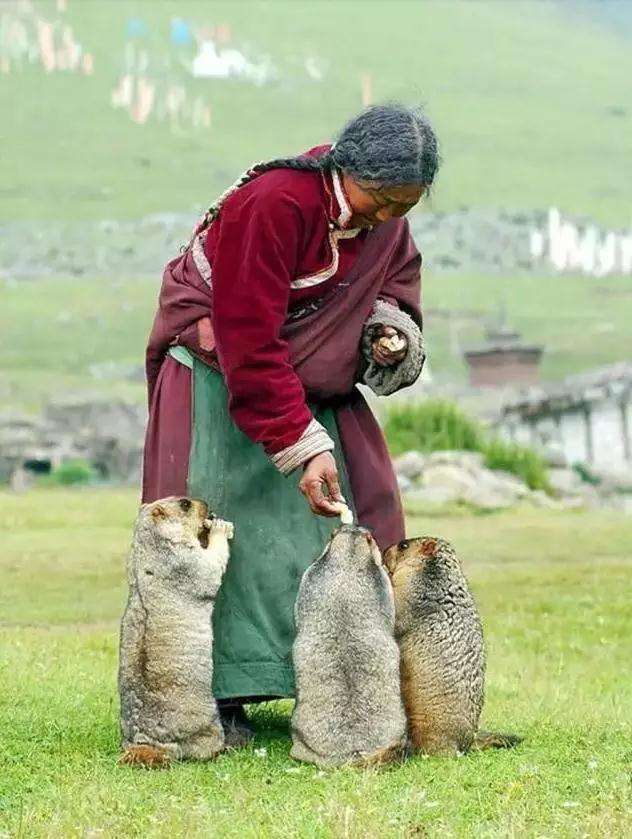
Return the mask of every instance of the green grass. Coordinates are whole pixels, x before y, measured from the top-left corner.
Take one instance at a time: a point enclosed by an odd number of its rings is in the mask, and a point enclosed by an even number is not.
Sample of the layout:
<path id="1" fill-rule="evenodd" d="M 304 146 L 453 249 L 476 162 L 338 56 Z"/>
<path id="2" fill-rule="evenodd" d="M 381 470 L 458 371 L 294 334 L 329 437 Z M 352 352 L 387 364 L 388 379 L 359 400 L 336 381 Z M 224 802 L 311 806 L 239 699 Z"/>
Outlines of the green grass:
<path id="1" fill-rule="evenodd" d="M 5 403 L 34 410 L 51 396 L 76 391 L 88 392 L 102 397 L 119 396 L 136 400 L 144 400 L 144 385 L 120 379 L 97 379 L 90 373 L 90 365 L 111 362 L 132 365 L 143 364 L 145 343 L 154 315 L 160 280 L 158 276 L 154 279 L 46 279 L 31 283 L 0 283 L 0 396 Z M 545 379 L 558 379 L 565 375 L 629 357 L 629 325 L 632 318 L 632 292 L 629 281 L 619 277 L 597 281 L 579 277 L 485 277 L 470 275 L 439 275 L 428 272 L 424 276 L 423 307 L 425 311 L 425 331 L 432 374 L 439 380 L 466 381 L 466 370 L 458 349 L 482 340 L 484 320 L 496 318 L 499 296 L 503 297 L 510 322 L 522 330 L 526 339 L 546 346 L 541 372 Z M 454 343 L 455 329 L 458 333 L 458 344 Z"/>
<path id="2" fill-rule="evenodd" d="M 484 433 L 479 423 L 464 412 L 455 403 L 445 400 L 433 399 L 420 402 L 403 401 L 394 404 L 387 410 L 384 430 L 390 452 L 396 456 L 410 450 L 427 452 L 451 450 L 482 451 L 484 446 Z"/>
<path id="3" fill-rule="evenodd" d="M 144 383 L 119 379 L 97 379 L 90 371 L 92 365 L 109 362 L 140 366 L 144 365 L 144 351 L 157 303 L 160 278 L 153 280 L 47 280 L 16 285 L 0 284 L 0 392 L 8 404 L 34 410 L 49 398 L 62 394 L 78 393 L 93 394 L 96 398 L 121 397 L 138 401 L 144 399 Z"/>
<path id="4" fill-rule="evenodd" d="M 365 2 L 358 0 L 274 0 L 270 2 L 170 0 L 74 0 L 66 15 L 85 48 L 95 55 L 95 75 L 89 78 L 59 73 L 46 76 L 38 66 L 1 78 L 0 112 L 12 115 L 0 124 L 0 218 L 65 219 L 137 217 L 155 211 L 201 209 L 250 162 L 310 147 L 329 138 L 361 105 L 360 74 L 372 73 L 375 100 L 391 98 L 425 102 L 440 136 L 445 163 L 432 203 L 434 210 L 452 210 L 464 205 L 540 208 L 555 204 L 565 211 L 590 215 L 604 223 L 622 227 L 630 222 L 626 173 L 632 150 L 632 111 L 628 108 L 632 55 L 626 38 L 585 18 L 568 15 L 563 3 L 444 0 Z M 176 136 L 161 122 L 138 127 L 122 112 L 110 108 L 110 94 L 123 68 L 125 23 L 130 17 L 141 16 L 153 31 L 147 44 L 153 68 L 162 64 L 168 52 L 168 25 L 174 14 L 205 24 L 227 21 L 232 25 L 234 45 L 248 50 L 254 57 L 268 53 L 281 72 L 281 80 L 266 86 L 189 79 L 171 54 L 174 80 L 185 83 L 192 95 L 204 94 L 213 108 L 213 125 L 209 131 L 185 130 Z M 318 57 L 328 69 L 323 83 L 309 81 L 302 66 L 306 56 Z M 35 7 L 54 19 L 53 0 L 36 0 Z"/>
<path id="5" fill-rule="evenodd" d="M 523 733 L 525 741 L 516 751 L 478 754 L 454 760 L 417 758 L 384 771 L 321 771 L 289 761 L 288 702 L 260 708 L 254 716 L 259 735 L 254 747 L 268 749 L 264 757 L 250 749 L 221 757 L 211 765 L 182 765 L 165 772 L 141 772 L 117 767 L 117 623 L 124 604 L 124 563 L 137 496 L 131 491 L 48 490 L 0 497 L 0 527 L 4 535 L 0 572 L 2 738 L 0 748 L 0 835 L 32 837 L 56 836 L 229 836 L 384 837 L 444 836 L 619 837 L 629 833 L 629 770 L 632 709 L 628 682 L 630 618 L 627 589 L 632 522 L 606 513 L 577 514 L 524 510 L 476 516 L 458 510 L 428 517 L 411 512 L 409 532 L 439 534 L 452 540 L 462 557 L 484 618 L 489 660 L 485 725 Z"/>
<path id="6" fill-rule="evenodd" d="M 425 452 L 433 452 L 450 450 L 480 452 L 483 456 L 483 463 L 488 468 L 512 473 L 520 478 L 531 490 L 550 490 L 546 464 L 542 457 L 530 447 L 506 441 L 493 435 L 476 419 L 468 415 L 454 402 L 437 399 L 427 399 L 420 401 L 403 400 L 389 406 L 385 413 L 384 432 L 390 452 L 395 456 L 411 450 Z"/>
<path id="7" fill-rule="evenodd" d="M 500 438 L 492 438 L 484 445 L 484 464 L 488 469 L 510 472 L 521 478 L 530 489 L 537 490 L 551 491 L 548 475 L 548 468 L 542 456 L 528 446 L 506 441 Z"/>

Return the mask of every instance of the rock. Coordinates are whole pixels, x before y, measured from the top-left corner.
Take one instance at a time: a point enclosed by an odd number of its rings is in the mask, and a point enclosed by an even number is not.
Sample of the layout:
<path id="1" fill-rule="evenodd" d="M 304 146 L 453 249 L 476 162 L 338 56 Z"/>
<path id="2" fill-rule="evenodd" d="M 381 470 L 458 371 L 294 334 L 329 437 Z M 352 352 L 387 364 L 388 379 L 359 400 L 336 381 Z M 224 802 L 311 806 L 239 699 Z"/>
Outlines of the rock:
<path id="1" fill-rule="evenodd" d="M 472 487 L 462 494 L 462 500 L 480 509 L 485 509 L 490 510 L 507 508 L 511 506 L 515 503 L 515 497 L 510 494 L 500 492 L 491 487 L 478 484 Z"/>
<path id="2" fill-rule="evenodd" d="M 621 493 L 632 493 L 632 468 L 600 467 L 591 467 L 590 472 L 600 482 L 599 487 L 599 492 L 604 494 Z"/>
<path id="3" fill-rule="evenodd" d="M 569 495 L 561 498 L 559 501 L 560 504 L 563 509 L 580 509 L 586 506 L 585 500 L 581 496 L 577 495 Z"/>
<path id="4" fill-rule="evenodd" d="M 583 500 L 585 505 L 592 508 L 596 508 L 601 506 L 601 494 L 597 488 L 589 484 L 583 483 L 579 495 Z"/>
<path id="5" fill-rule="evenodd" d="M 457 497 L 462 497 L 467 492 L 476 486 L 476 479 L 473 474 L 460 466 L 448 463 L 444 464 L 428 464 L 424 470 L 422 477 L 422 487 L 440 488 L 452 493 Z"/>
<path id="6" fill-rule="evenodd" d="M 529 499 L 535 506 L 547 509 L 561 509 L 562 506 L 558 500 L 554 499 L 541 489 L 530 492 Z"/>
<path id="7" fill-rule="evenodd" d="M 433 452 L 427 456 L 426 461 L 427 465 L 451 465 L 463 468 L 475 473 L 483 468 L 483 455 L 479 452 L 459 451 L 445 450 Z"/>
<path id="8" fill-rule="evenodd" d="M 579 494 L 583 486 L 586 486 L 576 471 L 568 468 L 550 468 L 548 474 L 550 486 L 556 494 L 560 496 L 567 496 Z"/>
<path id="9" fill-rule="evenodd" d="M 394 460 L 394 465 L 395 471 L 398 476 L 402 476 L 413 481 L 417 479 L 423 471 L 426 459 L 419 451 L 409 451 Z"/>
<path id="10" fill-rule="evenodd" d="M 437 451 L 423 457 L 417 452 L 410 452 L 397 459 L 396 466 L 401 488 L 406 494 L 406 501 L 424 504 L 438 504 L 462 501 L 481 509 L 503 509 L 530 497 L 532 493 L 522 480 L 508 472 L 490 470 L 483 466 L 483 455 L 477 452 Z M 409 475 L 419 475 L 417 484 Z M 420 474 L 421 460 L 426 461 Z"/>
<path id="11" fill-rule="evenodd" d="M 415 488 L 406 495 L 406 502 L 411 504 L 428 505 L 438 505 L 442 504 L 453 503 L 459 500 L 459 494 L 449 488 L 435 487 L 422 487 L 420 488 Z"/>
<path id="12" fill-rule="evenodd" d="M 399 489 L 401 493 L 406 493 L 410 492 L 413 488 L 413 482 L 409 478 L 404 475 L 396 473 L 396 478 Z"/>
<path id="13" fill-rule="evenodd" d="M 24 485 L 24 473 L 32 474 L 49 472 L 66 461 L 79 458 L 86 460 L 105 478 L 133 483 L 140 480 L 146 411 L 144 407 L 117 400 L 109 401 L 84 399 L 60 401 L 48 405 L 43 418 L 35 419 L 18 415 L 0 415 L 0 481 L 8 481 L 17 490 Z"/>
<path id="14" fill-rule="evenodd" d="M 33 473 L 18 465 L 13 471 L 10 477 L 9 483 L 10 489 L 14 492 L 19 493 L 24 492 L 32 486 L 34 477 L 33 478 Z"/>
<path id="15" fill-rule="evenodd" d="M 528 497 L 531 491 L 529 488 L 520 478 L 513 474 L 502 470 L 484 470 L 485 481 L 493 482 L 496 490 L 512 496 L 516 499 L 520 499 Z"/>

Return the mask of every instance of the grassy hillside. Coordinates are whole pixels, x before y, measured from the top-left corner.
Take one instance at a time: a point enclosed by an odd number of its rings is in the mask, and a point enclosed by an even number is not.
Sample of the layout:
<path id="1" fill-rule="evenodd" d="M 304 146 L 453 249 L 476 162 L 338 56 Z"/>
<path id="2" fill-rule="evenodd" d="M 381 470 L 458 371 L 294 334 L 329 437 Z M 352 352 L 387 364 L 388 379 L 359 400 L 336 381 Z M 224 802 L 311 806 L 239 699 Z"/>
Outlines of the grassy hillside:
<path id="1" fill-rule="evenodd" d="M 384 3 L 355 0 L 205 2 L 154 0 L 69 0 L 65 19 L 95 60 L 95 75 L 47 74 L 38 66 L 29 66 L 20 73 L 0 76 L 0 146 L 0 218 L 75 218 L 134 217 L 157 211 L 200 209 L 250 161 L 302 149 L 328 138 L 360 105 L 360 73 L 371 73 L 375 100 L 394 97 L 425 102 L 441 136 L 445 164 L 431 204 L 438 211 L 465 205 L 543 207 L 554 204 L 569 212 L 588 214 L 608 224 L 623 226 L 631 221 L 625 176 L 632 154 L 632 112 L 628 106 L 632 59 L 627 41 L 587 17 L 567 15 L 553 3 L 441 0 Z M 125 24 L 134 15 L 148 23 L 149 74 L 165 74 L 208 99 L 212 107 L 212 128 L 172 133 L 165 123 L 134 124 L 124 112 L 110 107 L 110 95 L 124 66 Z M 255 57 L 268 54 L 280 73 L 278 80 L 262 87 L 240 81 L 190 80 L 168 42 L 169 20 L 176 14 L 199 24 L 231 23 L 232 45 Z M 316 58 L 326 73 L 321 83 L 308 78 L 303 61 Z M 35 7 L 49 18 L 59 17 L 51 0 L 35 0 Z"/>
<path id="2" fill-rule="evenodd" d="M 145 342 L 153 318 L 159 280 L 76 279 L 0 285 L 0 399 L 7 404 L 34 408 L 50 396 L 77 390 L 143 399 L 144 386 L 124 379 L 129 367 L 142 364 Z M 481 341 L 485 321 L 497 318 L 499 300 L 503 299 L 510 322 L 522 330 L 526 339 L 546 345 L 542 376 L 551 379 L 629 357 L 629 327 L 632 317 L 632 289 L 625 279 L 592 280 L 569 277 L 520 277 L 516 278 L 439 275 L 424 275 L 425 329 L 433 376 L 465 381 L 466 371 L 457 348 Z"/>
<path id="3" fill-rule="evenodd" d="M 482 610 L 488 649 L 487 698 L 483 718 L 486 727 L 520 732 L 526 740 L 514 751 L 474 754 L 458 759 L 416 758 L 382 771 L 331 770 L 299 765 L 289 759 L 289 703 L 272 703 L 253 714 L 258 735 L 253 747 L 219 757 L 215 763 L 179 765 L 166 772 L 141 772 L 118 767 L 117 632 L 125 596 L 124 565 L 137 498 L 133 492 L 37 492 L 22 495 L 0 494 L 0 529 L 8 533 L 0 558 L 1 641 L 0 692 L 7 697 L 0 754 L 0 833 L 12 836 L 193 837 L 432 837 L 617 837 L 628 835 L 630 794 L 626 765 L 629 753 L 631 711 L 626 679 L 630 617 L 626 585 L 632 524 L 617 516 L 520 510 L 485 516 L 453 515 L 409 519 L 410 533 L 437 533 L 455 542 Z"/>

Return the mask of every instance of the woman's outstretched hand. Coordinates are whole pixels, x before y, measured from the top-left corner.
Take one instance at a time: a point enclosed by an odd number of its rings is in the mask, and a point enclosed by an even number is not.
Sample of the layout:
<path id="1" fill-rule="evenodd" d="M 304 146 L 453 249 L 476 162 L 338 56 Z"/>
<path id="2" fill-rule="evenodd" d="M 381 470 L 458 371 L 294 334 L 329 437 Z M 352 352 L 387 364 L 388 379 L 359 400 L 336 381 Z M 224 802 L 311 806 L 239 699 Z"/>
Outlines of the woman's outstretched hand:
<path id="1" fill-rule="evenodd" d="M 392 366 L 402 361 L 405 357 L 407 353 L 408 347 L 406 336 L 391 326 L 381 326 L 375 335 L 372 345 L 372 356 L 376 363 L 382 366 Z M 403 346 L 397 350 L 389 349 L 381 339 L 400 339 L 396 343 L 403 342 Z"/>
<path id="2" fill-rule="evenodd" d="M 314 514 L 330 517 L 339 516 L 339 510 L 333 505 L 332 501 L 345 501 L 340 490 L 337 467 L 333 455 L 329 452 L 324 452 L 313 457 L 304 467 L 304 472 L 299 484 L 299 489 L 306 498 Z M 323 485 L 327 488 L 328 498 L 323 491 Z"/>

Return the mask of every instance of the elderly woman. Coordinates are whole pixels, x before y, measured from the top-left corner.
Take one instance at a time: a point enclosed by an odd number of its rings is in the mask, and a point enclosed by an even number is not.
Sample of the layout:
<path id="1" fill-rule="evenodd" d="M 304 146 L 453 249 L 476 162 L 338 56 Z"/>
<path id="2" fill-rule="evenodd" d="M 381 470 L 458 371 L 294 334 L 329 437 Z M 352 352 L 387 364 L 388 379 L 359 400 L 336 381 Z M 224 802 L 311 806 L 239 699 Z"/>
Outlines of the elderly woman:
<path id="1" fill-rule="evenodd" d="M 186 251 L 167 265 L 146 357 L 150 414 L 145 448 L 143 501 L 182 493 L 205 499 L 214 511 L 236 524 L 231 557 L 214 612 L 214 694 L 218 698 L 229 745 L 246 742 L 252 734 L 242 703 L 292 695 L 293 606 L 302 573 L 320 552 L 335 522 L 333 501 L 345 498 L 361 523 L 372 530 L 381 549 L 404 538 L 404 522 L 398 490 L 382 433 L 356 385 L 362 382 L 378 394 L 389 394 L 416 381 L 423 363 L 420 303 L 420 259 L 403 216 L 425 195 L 434 180 L 439 161 L 435 134 L 425 115 L 414 109 L 392 104 L 369 108 L 348 123 L 333 146 L 319 146 L 300 156 L 254 165 L 213 204 L 195 231 Z"/>

